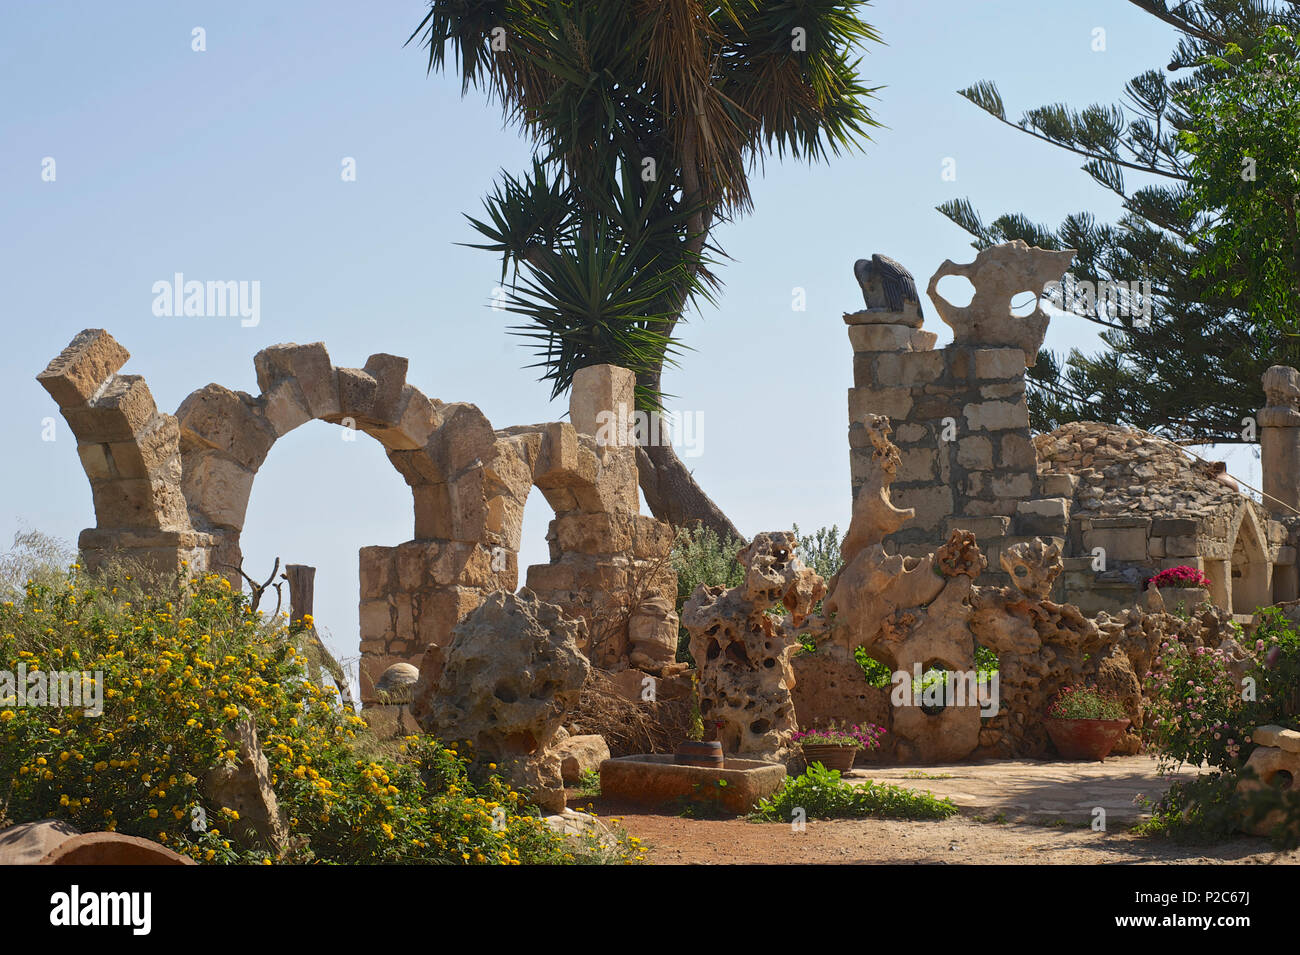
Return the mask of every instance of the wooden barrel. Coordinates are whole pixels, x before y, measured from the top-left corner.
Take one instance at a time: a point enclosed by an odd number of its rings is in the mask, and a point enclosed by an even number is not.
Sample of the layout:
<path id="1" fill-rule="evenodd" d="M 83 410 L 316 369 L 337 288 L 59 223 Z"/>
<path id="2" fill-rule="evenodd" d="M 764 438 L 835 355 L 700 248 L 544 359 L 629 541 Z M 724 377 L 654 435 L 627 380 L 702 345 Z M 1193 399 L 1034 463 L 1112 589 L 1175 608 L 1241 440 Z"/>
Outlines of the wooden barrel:
<path id="1" fill-rule="evenodd" d="M 674 753 L 674 764 L 696 766 L 719 769 L 723 768 L 724 762 L 723 752 L 721 743 L 716 741 L 708 742 L 689 741 L 679 744 Z"/>

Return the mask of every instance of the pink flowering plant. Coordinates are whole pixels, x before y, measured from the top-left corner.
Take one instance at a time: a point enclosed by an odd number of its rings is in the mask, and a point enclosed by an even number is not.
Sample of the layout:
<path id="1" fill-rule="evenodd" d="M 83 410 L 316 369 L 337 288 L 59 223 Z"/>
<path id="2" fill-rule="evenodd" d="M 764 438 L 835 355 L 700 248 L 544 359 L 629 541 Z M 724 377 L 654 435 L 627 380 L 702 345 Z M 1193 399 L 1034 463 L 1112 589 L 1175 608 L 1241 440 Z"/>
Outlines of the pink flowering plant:
<path id="1" fill-rule="evenodd" d="M 1207 577 L 1195 568 L 1187 565 L 1181 565 L 1168 568 L 1148 579 L 1147 585 L 1154 584 L 1158 589 L 1169 588 L 1200 588 L 1209 589 L 1210 583 Z"/>
<path id="2" fill-rule="evenodd" d="M 1048 707 L 1047 714 L 1049 718 L 1071 720 L 1117 720 L 1127 718 L 1122 702 L 1115 695 L 1089 686 L 1077 685 L 1063 687 Z"/>
<path id="3" fill-rule="evenodd" d="M 801 745 L 820 745 L 843 746 L 869 751 L 878 748 L 880 739 L 887 732 L 883 727 L 873 724 L 854 724 L 850 726 L 831 721 L 825 728 L 813 728 L 792 733 L 792 741 Z"/>
<path id="4" fill-rule="evenodd" d="M 1248 753 L 1254 708 L 1248 705 L 1242 685 L 1231 673 L 1232 660 L 1227 651 L 1218 648 L 1190 647 L 1175 641 L 1167 641 L 1162 644 L 1149 676 L 1149 712 L 1144 729 L 1150 745 L 1158 753 L 1161 771 L 1187 763 L 1194 765 L 1205 763 L 1226 771 L 1235 771 L 1243 764 Z"/>
<path id="5" fill-rule="evenodd" d="M 1278 608 L 1261 609 L 1253 641 L 1241 641 L 1250 658 L 1237 664 L 1226 649 L 1188 646 L 1171 640 L 1163 643 L 1147 677 L 1149 704 L 1145 730 L 1152 747 L 1159 753 L 1162 765 L 1197 764 L 1204 762 L 1230 773 L 1243 766 L 1253 747 L 1250 734 L 1256 726 L 1270 724 L 1297 727 L 1300 704 L 1300 633 Z"/>

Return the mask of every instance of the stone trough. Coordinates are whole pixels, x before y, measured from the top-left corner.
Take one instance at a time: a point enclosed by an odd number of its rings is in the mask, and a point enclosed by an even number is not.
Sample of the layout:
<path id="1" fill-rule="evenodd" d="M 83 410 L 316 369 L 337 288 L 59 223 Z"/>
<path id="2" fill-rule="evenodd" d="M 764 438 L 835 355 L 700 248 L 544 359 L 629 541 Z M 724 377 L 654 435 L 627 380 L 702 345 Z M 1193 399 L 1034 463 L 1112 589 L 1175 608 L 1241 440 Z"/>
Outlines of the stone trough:
<path id="1" fill-rule="evenodd" d="M 673 804 L 680 800 L 710 802 L 739 815 L 752 810 L 759 800 L 774 793 L 787 776 L 784 765 L 759 760 L 727 758 L 722 769 L 674 764 L 672 754 L 640 754 L 604 760 L 599 767 L 602 797 L 642 806 L 659 807 Z"/>

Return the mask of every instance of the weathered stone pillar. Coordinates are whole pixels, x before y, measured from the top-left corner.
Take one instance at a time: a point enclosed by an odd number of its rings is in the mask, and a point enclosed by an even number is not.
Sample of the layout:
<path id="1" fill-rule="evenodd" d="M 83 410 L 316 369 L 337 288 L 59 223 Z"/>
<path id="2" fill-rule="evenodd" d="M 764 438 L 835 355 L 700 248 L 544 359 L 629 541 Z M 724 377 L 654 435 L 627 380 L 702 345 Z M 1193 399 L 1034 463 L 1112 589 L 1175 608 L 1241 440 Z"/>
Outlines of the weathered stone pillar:
<path id="1" fill-rule="evenodd" d="M 1269 512 L 1282 516 L 1300 515 L 1300 371 L 1286 366 L 1276 365 L 1269 368 L 1262 378 L 1268 404 L 1258 412 L 1264 504 Z"/>
<path id="2" fill-rule="evenodd" d="M 164 575 L 206 570 L 212 538 L 192 528 L 181 486 L 180 430 L 176 418 L 159 412 L 142 376 L 117 374 L 130 354 L 103 329 L 87 329 L 78 335 L 36 378 L 57 402 L 77 441 L 77 450 L 92 488 L 97 526 L 83 531 L 78 541 L 84 565 L 92 572 L 114 556 L 144 565 Z"/>

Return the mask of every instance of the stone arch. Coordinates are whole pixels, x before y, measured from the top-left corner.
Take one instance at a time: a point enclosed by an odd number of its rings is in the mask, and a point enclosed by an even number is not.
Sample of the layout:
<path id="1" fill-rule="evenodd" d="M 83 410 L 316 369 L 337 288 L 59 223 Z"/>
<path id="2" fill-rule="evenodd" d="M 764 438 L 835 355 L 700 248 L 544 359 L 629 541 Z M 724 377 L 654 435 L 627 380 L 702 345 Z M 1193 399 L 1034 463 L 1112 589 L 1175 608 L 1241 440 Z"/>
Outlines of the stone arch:
<path id="1" fill-rule="evenodd" d="M 372 355 L 362 369 L 334 367 L 323 342 L 305 345 L 283 344 L 264 349 L 253 358 L 260 394 L 255 397 L 212 383 L 190 394 L 175 413 L 180 430 L 181 486 L 193 528 L 213 536 L 209 566 L 236 577 L 230 569 L 239 565 L 241 557 L 239 542 L 255 475 L 280 436 L 312 420 L 321 420 L 362 431 L 379 441 L 412 488 L 433 484 L 441 476 L 434 462 L 415 468 L 401 455 L 422 450 L 441 421 L 440 407 L 406 381 L 407 359 L 385 354 Z"/>
<path id="2" fill-rule="evenodd" d="M 1272 588 L 1272 573 L 1266 530 L 1256 515 L 1253 507 L 1248 503 L 1242 507 L 1235 531 L 1230 563 L 1230 583 L 1231 609 L 1234 614 L 1254 614 L 1257 608 L 1271 604 Z"/>
<path id="3" fill-rule="evenodd" d="M 531 487 L 538 487 L 557 514 L 550 528 L 551 562 L 528 570 L 528 583 L 543 598 L 588 621 L 594 663 L 614 669 L 636 666 L 659 673 L 672 662 L 676 645 L 676 578 L 669 561 L 672 528 L 638 513 L 636 450 L 626 439 L 600 440 L 602 410 L 625 416 L 632 408 L 634 377 L 627 369 L 600 365 L 578 371 L 570 393 L 570 421 L 496 430 L 476 406 L 432 400 L 406 382 L 407 359 L 385 354 L 372 355 L 361 369 L 334 367 L 323 343 L 274 345 L 254 357 L 258 396 L 211 384 L 188 395 L 174 415 L 159 413 L 143 377 L 117 374 L 130 354 L 103 330 L 85 330 L 37 377 L 70 422 L 94 497 L 97 527 L 84 531 L 78 543 L 92 570 L 111 551 L 148 561 L 167 572 L 221 570 L 236 582 L 242 532 L 254 478 L 278 438 L 312 419 L 361 430 L 378 441 L 413 493 L 414 538 L 399 545 L 363 547 L 359 555 L 362 702 L 375 702 L 374 682 L 394 662 L 420 664 L 424 682 L 435 678 L 453 627 L 496 589 L 516 590 L 523 508 Z"/>

